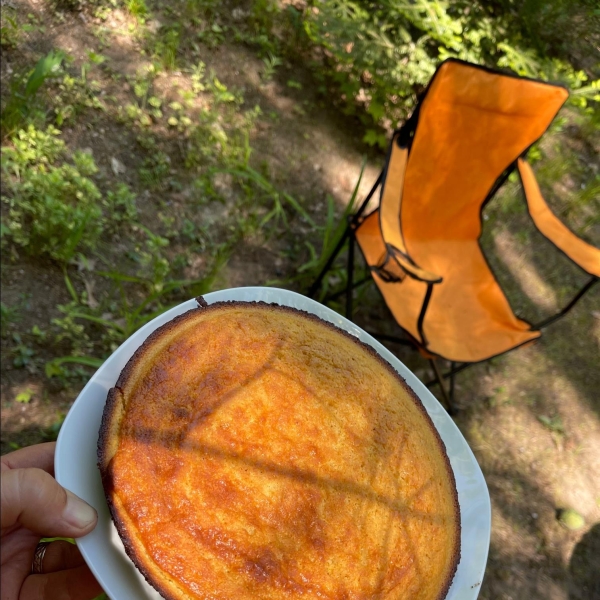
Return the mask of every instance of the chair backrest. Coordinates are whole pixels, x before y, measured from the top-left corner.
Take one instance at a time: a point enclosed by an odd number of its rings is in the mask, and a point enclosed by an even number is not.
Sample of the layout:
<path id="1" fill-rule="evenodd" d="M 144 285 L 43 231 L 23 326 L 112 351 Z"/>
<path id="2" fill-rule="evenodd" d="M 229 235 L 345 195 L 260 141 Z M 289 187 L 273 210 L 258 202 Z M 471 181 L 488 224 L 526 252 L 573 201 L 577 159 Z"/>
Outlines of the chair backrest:
<path id="1" fill-rule="evenodd" d="M 456 60 L 448 60 L 441 65 L 432 79 L 418 109 L 418 118 L 402 183 L 400 223 L 405 244 L 410 255 L 421 267 L 435 269 L 435 265 L 427 264 L 432 242 L 477 240 L 481 232 L 481 209 L 498 179 L 545 131 L 568 96 L 567 90 L 559 86 L 498 73 Z M 421 246 L 426 250 L 421 257 Z"/>

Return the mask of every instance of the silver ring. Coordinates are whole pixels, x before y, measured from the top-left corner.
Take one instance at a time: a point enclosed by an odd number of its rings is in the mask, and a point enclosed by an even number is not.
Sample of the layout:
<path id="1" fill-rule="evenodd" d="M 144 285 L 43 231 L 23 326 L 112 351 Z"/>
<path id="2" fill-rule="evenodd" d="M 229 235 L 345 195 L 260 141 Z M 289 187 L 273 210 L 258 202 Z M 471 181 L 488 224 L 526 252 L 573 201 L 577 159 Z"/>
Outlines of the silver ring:
<path id="1" fill-rule="evenodd" d="M 47 549 L 51 542 L 39 542 L 35 550 L 31 568 L 31 574 L 43 574 L 43 560 Z"/>

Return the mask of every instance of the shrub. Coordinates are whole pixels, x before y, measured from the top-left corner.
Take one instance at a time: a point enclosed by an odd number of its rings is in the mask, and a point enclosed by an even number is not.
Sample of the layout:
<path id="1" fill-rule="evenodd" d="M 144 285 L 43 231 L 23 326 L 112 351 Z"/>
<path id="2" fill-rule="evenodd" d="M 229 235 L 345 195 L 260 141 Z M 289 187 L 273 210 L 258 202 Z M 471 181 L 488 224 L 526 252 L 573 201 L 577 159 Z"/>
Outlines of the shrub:
<path id="1" fill-rule="evenodd" d="M 378 125 L 388 129 L 396 128 L 412 108 L 417 95 L 428 82 L 440 61 L 452 56 L 492 67 L 508 68 L 521 75 L 563 82 L 575 91 L 573 103 L 585 106 L 588 100 L 598 100 L 598 82 L 587 83 L 590 75 L 571 66 L 570 56 L 562 55 L 559 47 L 555 54 L 540 52 L 553 42 L 546 31 L 549 27 L 555 36 L 559 21 L 563 32 L 569 21 L 585 22 L 586 15 L 590 16 L 590 23 L 597 22 L 598 17 L 586 0 L 577 0 L 577 18 L 570 16 L 565 1 L 555 0 L 553 10 L 543 12 L 544 26 L 536 25 L 535 19 L 514 19 L 514 13 L 533 15 L 537 0 L 529 0 L 520 8 L 509 0 L 501 0 L 500 6 L 493 9 L 484 2 L 433 0 L 333 0 L 329 2 L 309 2 L 299 17 L 296 8 L 288 8 L 289 23 L 295 28 L 296 35 L 317 58 L 316 76 L 325 69 L 327 79 L 335 84 L 339 91 L 346 112 L 357 114 L 367 128 L 365 142 L 385 146 L 386 139 Z"/>
<path id="2" fill-rule="evenodd" d="M 13 140 L 13 147 L 2 147 L 2 170 L 4 181 L 2 201 L 6 208 L 2 224 L 2 237 L 9 239 L 32 255 L 45 255 L 61 263 L 68 263 L 78 252 L 95 250 L 100 235 L 105 228 L 116 229 L 120 223 L 135 221 L 137 214 L 134 195 L 125 184 L 120 183 L 104 197 L 91 178 L 98 170 L 92 155 L 79 151 L 69 154 L 58 130 L 50 125 L 44 132 L 31 125 L 25 130 L 20 130 Z"/>
<path id="3" fill-rule="evenodd" d="M 8 214 L 3 233 L 28 252 L 35 255 L 45 254 L 58 261 L 65 263 L 72 259 L 78 249 L 93 249 L 102 230 L 101 193 L 89 177 L 97 171 L 93 158 L 82 152 L 73 152 L 68 163 L 64 142 L 58 137 L 60 132 L 51 126 L 44 132 L 30 125 L 27 130 L 20 130 L 14 140 L 14 147 L 3 148 L 2 169 L 4 175 L 6 195 L 2 195 L 2 201 L 8 205 Z"/>

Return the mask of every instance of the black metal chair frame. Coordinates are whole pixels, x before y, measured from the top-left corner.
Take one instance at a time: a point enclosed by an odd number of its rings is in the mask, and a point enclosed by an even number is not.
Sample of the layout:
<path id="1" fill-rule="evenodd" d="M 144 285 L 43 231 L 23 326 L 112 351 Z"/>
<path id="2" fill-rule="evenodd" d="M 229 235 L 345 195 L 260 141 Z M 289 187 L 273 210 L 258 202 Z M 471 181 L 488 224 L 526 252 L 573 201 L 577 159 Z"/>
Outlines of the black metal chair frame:
<path id="1" fill-rule="evenodd" d="M 383 180 L 384 170 L 382 170 L 373 186 L 354 215 L 349 216 L 347 227 L 318 276 L 307 292 L 308 297 L 313 298 L 318 290 L 323 279 L 348 240 L 347 281 L 346 289 L 328 296 L 323 301 L 331 300 L 345 294 L 346 298 L 345 310 L 346 318 L 352 321 L 353 309 L 353 292 L 355 288 L 373 279 L 370 275 L 354 283 L 355 243 L 356 245 L 355 229 L 360 223 L 364 212 L 368 204 Z M 429 358 L 429 362 L 434 374 L 434 378 L 424 383 L 429 388 L 438 383 L 447 410 L 452 416 L 458 412 L 454 400 L 455 378 L 456 374 L 475 364 L 479 364 L 486 361 L 459 363 L 450 362 L 450 368 L 446 373 L 442 373 L 439 367 L 438 358 Z M 582 287 L 566 306 L 553 315 L 533 325 L 532 329 L 541 330 L 567 314 L 593 285 L 597 283 L 599 278 L 592 276 Z M 367 332 L 377 339 L 409 346 L 418 349 L 423 346 L 398 324 L 406 336 L 402 338 L 373 332 Z M 422 331 L 423 322 L 434 284 L 429 284 L 418 320 L 418 329 Z M 502 184 L 507 178 L 510 171 L 509 168 L 497 181 L 486 200 L 491 199 Z M 444 383 L 445 378 L 450 380 L 448 391 Z"/>

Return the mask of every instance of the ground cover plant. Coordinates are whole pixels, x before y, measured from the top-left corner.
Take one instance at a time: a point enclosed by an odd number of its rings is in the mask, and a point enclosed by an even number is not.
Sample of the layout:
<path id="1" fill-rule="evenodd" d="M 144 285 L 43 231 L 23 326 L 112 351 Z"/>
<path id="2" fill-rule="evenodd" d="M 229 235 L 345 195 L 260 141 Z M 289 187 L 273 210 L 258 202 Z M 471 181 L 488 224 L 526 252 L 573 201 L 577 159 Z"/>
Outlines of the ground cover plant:
<path id="1" fill-rule="evenodd" d="M 129 335 L 165 309 L 200 293 L 239 285 L 275 285 L 305 292 L 339 238 L 344 218 L 379 174 L 389 133 L 405 119 L 441 59 L 452 56 L 561 83 L 570 88 L 570 100 L 530 156 L 548 202 L 576 233 L 600 246 L 599 87 L 600 13 L 592 0 L 512 1 L 354 0 L 276 2 L 267 0 L 221 3 L 208 0 L 157 3 L 146 0 L 17 0 L 3 5 L 1 29 L 2 243 L 2 451 L 56 437 L 68 408 L 95 368 Z M 600 294 L 596 289 L 538 343 L 472 369 L 459 377 L 458 398 L 462 409 L 456 420 L 484 469 L 493 503 L 492 545 L 481 598 L 590 598 L 594 592 L 593 559 L 600 518 L 600 372 Z M 485 211 L 483 244 L 516 312 L 534 321 L 551 314 L 572 296 L 585 277 L 539 236 L 530 223 L 517 182 L 511 179 Z M 356 322 L 382 332 L 394 328 L 372 284 L 356 290 Z M 428 365 L 406 349 L 390 346 L 422 379 L 429 379 Z M 324 284 L 333 294 L 345 284 L 343 254 Z"/>

